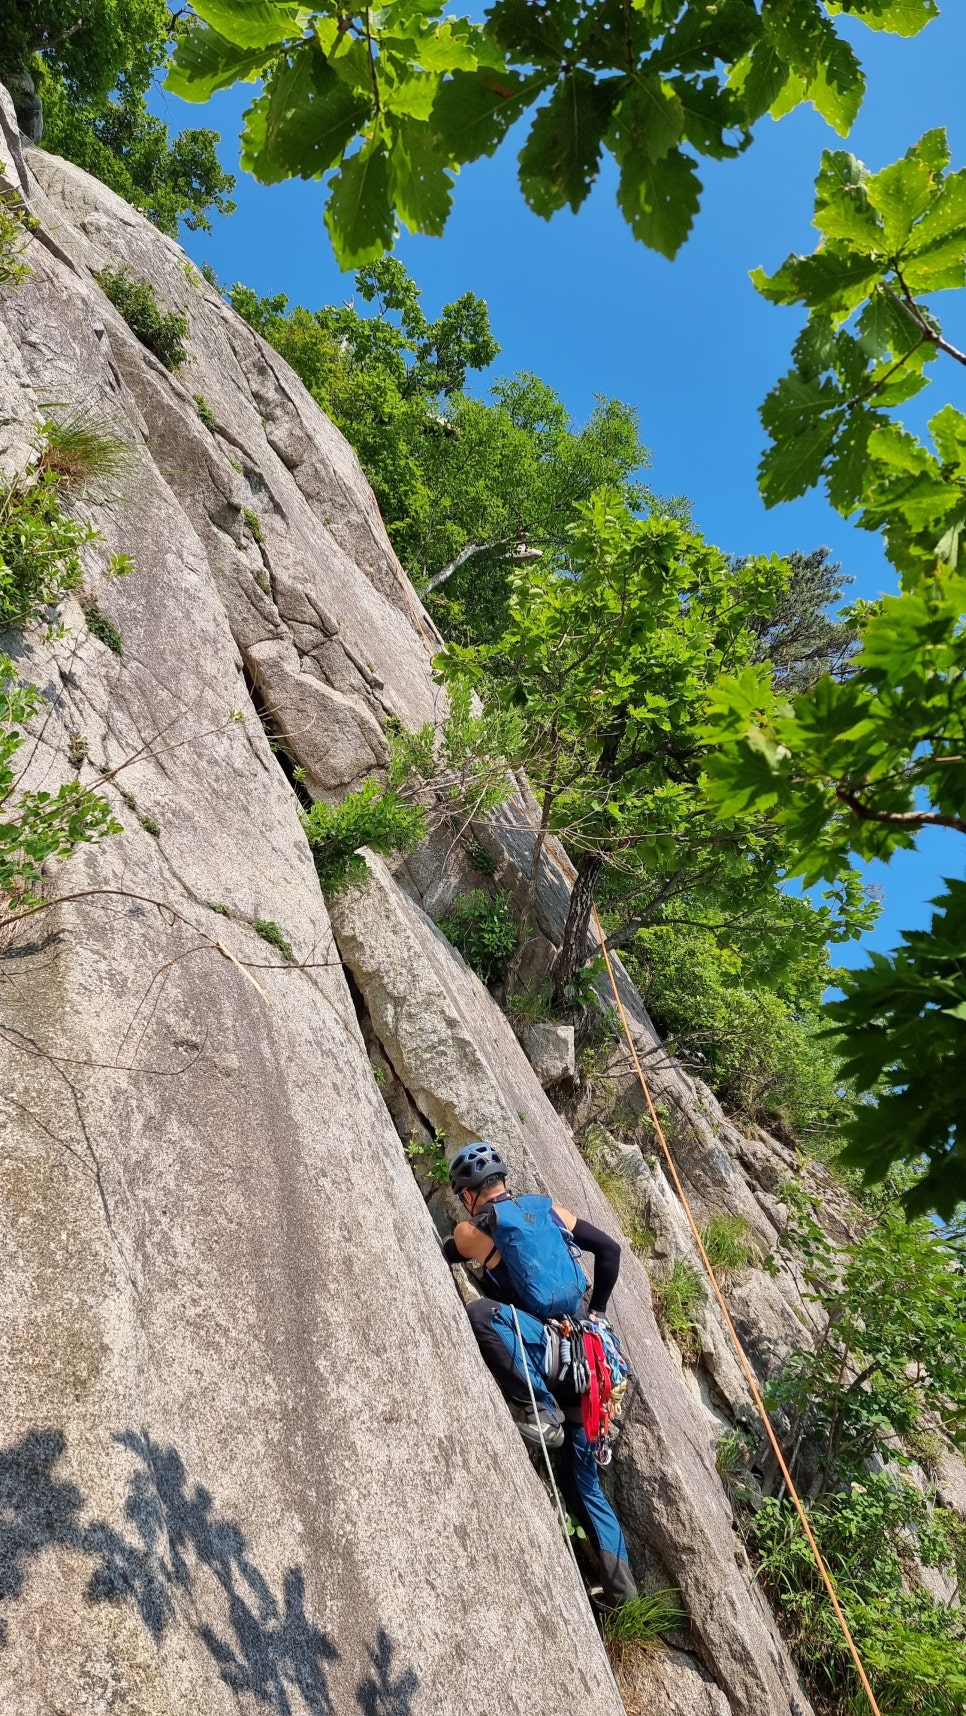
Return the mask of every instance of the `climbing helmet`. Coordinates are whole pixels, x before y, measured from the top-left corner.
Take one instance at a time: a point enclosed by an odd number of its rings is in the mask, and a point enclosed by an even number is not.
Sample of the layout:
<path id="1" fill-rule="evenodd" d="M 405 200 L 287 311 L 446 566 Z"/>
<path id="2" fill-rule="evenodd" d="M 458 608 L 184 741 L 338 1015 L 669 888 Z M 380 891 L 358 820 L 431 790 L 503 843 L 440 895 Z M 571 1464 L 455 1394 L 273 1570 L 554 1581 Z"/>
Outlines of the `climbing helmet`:
<path id="1" fill-rule="evenodd" d="M 508 1177 L 509 1170 L 506 1163 L 496 1148 L 485 1140 L 465 1146 L 459 1150 L 449 1164 L 450 1185 L 457 1194 L 465 1190 L 473 1190 L 495 1176 Z"/>

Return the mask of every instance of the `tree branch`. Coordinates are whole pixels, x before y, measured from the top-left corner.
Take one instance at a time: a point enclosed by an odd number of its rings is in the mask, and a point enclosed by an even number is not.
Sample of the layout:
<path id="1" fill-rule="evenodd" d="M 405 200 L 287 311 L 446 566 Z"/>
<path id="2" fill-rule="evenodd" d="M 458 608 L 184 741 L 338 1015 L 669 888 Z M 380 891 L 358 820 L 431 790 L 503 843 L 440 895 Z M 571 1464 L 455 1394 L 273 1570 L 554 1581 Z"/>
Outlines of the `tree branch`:
<path id="1" fill-rule="evenodd" d="M 914 829 L 926 826 L 948 827 L 966 835 L 966 819 L 930 812 L 911 811 L 907 812 L 890 812 L 877 810 L 865 804 L 846 788 L 841 785 L 835 788 L 836 796 L 849 809 L 858 820 L 875 822 L 886 825 Z"/>
<path id="2" fill-rule="evenodd" d="M 471 543 L 465 546 L 458 555 L 429 581 L 426 590 L 427 595 L 444 583 L 463 565 L 473 558 L 485 553 L 498 552 L 500 558 L 522 563 L 541 558 L 543 551 L 511 538 L 503 538 L 481 543 Z"/>

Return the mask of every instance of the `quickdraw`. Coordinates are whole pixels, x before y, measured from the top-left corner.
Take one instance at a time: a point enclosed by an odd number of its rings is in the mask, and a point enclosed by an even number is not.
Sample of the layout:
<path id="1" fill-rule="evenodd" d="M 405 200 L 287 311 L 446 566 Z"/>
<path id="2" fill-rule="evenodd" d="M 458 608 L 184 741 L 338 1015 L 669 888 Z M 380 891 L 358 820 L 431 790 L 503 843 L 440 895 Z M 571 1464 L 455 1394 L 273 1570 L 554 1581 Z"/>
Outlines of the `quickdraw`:
<path id="1" fill-rule="evenodd" d="M 610 1465 L 617 1436 L 617 1426 L 627 1397 L 628 1367 L 614 1332 L 606 1322 L 597 1318 L 576 1320 L 554 1319 L 548 1326 L 546 1376 L 553 1382 L 561 1382 L 569 1370 L 573 1387 L 580 1398 L 583 1427 L 600 1466 Z"/>

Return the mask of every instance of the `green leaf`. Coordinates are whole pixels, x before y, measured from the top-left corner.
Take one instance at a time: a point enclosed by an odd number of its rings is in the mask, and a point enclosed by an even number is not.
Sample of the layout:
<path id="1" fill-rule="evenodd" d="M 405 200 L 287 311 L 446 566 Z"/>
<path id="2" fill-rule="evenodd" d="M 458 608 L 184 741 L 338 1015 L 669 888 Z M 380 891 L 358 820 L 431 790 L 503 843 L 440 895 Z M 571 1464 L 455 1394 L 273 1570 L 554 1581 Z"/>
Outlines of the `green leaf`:
<path id="1" fill-rule="evenodd" d="M 391 194 L 391 173 L 388 152 L 383 140 L 376 140 L 345 161 L 332 181 L 325 219 L 336 256 L 343 269 L 358 268 L 378 258 L 391 248 L 397 232 Z"/>
<path id="2" fill-rule="evenodd" d="M 915 222 L 928 208 L 933 197 L 933 175 L 925 160 L 907 157 L 887 167 L 866 181 L 866 193 L 870 203 L 882 217 L 885 244 L 890 252 L 896 253 L 901 250 Z"/>
<path id="3" fill-rule="evenodd" d="M 475 72 L 457 72 L 443 83 L 436 97 L 431 114 L 431 124 L 434 134 L 453 162 L 466 163 L 484 156 L 492 156 L 510 128 L 548 84 L 545 76 L 524 76 L 511 71 L 482 69 Z"/>
<path id="4" fill-rule="evenodd" d="M 258 104 L 258 121 L 248 123 L 244 164 L 261 182 L 274 183 L 288 176 L 318 177 L 340 160 L 355 134 L 365 125 L 372 111 L 372 102 L 340 81 L 317 48 L 310 44 L 281 62 Z"/>
<path id="5" fill-rule="evenodd" d="M 778 99 L 787 81 L 787 64 L 767 37 L 762 37 L 748 53 L 732 67 L 728 81 L 742 102 L 745 122 L 751 125 L 769 111 Z"/>
<path id="6" fill-rule="evenodd" d="M 538 111 L 519 158 L 521 188 L 532 211 L 546 219 L 566 203 L 576 212 L 588 194 L 599 168 L 603 136 L 609 121 L 616 87 L 612 82 L 599 83 L 590 73 L 579 69 L 559 81 L 549 103 Z"/>
<path id="7" fill-rule="evenodd" d="M 252 81 L 271 59 L 263 47 L 253 48 L 240 47 L 202 23 L 194 23 L 178 37 L 174 55 L 164 83 L 165 88 L 183 99 L 194 102 L 206 102 L 216 91 L 228 87 L 237 81 Z"/>
<path id="8" fill-rule="evenodd" d="M 868 27 L 910 37 L 920 32 L 928 22 L 940 15 L 937 0 L 853 0 L 840 8 L 860 18 Z M 839 7 L 829 7 L 835 11 Z"/>
<path id="9" fill-rule="evenodd" d="M 826 308 L 834 315 L 844 315 L 856 307 L 868 293 L 868 289 L 882 272 L 881 264 L 874 258 L 851 251 L 847 252 L 826 248 L 806 257 L 793 255 L 769 278 L 761 268 L 752 271 L 751 278 L 758 291 L 772 302 L 783 304 L 802 303 L 811 308 Z"/>
<path id="10" fill-rule="evenodd" d="M 674 257 L 689 233 L 699 206 L 701 185 L 693 158 L 677 148 L 656 161 L 650 159 L 634 121 L 634 110 L 625 116 L 623 106 L 614 119 L 608 140 L 621 168 L 617 201 L 636 238 L 670 259 Z"/>
<path id="11" fill-rule="evenodd" d="M 837 150 L 823 152 L 816 188 L 814 225 L 829 239 L 843 240 L 864 250 L 877 249 L 881 241 L 881 226 L 871 206 L 865 189 L 869 176 L 862 163 L 850 152 Z"/>
<path id="12" fill-rule="evenodd" d="M 620 151 L 641 150 L 650 162 L 662 160 L 680 140 L 684 129 L 685 115 L 682 100 L 674 87 L 655 76 L 645 74 L 634 79 L 615 112 L 614 129 L 618 144 L 615 149 L 618 159 L 624 159 Z"/>
<path id="13" fill-rule="evenodd" d="M 284 0 L 198 0 L 193 6 L 194 13 L 232 44 L 249 49 L 270 47 L 302 36 L 311 15 L 310 10 Z"/>
<path id="14" fill-rule="evenodd" d="M 858 60 L 850 46 L 842 38 L 836 37 L 827 57 L 820 62 L 814 74 L 807 82 L 807 95 L 817 110 L 840 135 L 845 136 L 851 129 L 864 97 L 866 81 Z"/>
<path id="15" fill-rule="evenodd" d="M 577 30 L 581 7 L 577 0 L 541 0 L 541 4 L 533 4 L 531 0 L 498 0 L 486 13 L 487 29 L 512 58 L 524 64 L 547 65 L 557 68 L 568 59 L 567 49 Z"/>
<path id="16" fill-rule="evenodd" d="M 848 516 L 862 499 L 869 462 L 868 444 L 871 431 L 880 420 L 879 415 L 865 407 L 852 407 L 836 439 L 833 452 L 828 462 L 828 494 L 833 506 L 844 516 Z"/>
<path id="17" fill-rule="evenodd" d="M 412 60 L 425 71 L 440 74 L 462 71 L 474 71 L 482 63 L 503 69 L 503 56 L 495 52 L 480 30 L 462 19 L 449 19 L 436 23 L 430 30 L 421 30 L 410 37 L 389 32 L 379 39 L 382 49 L 396 49 L 402 57 Z"/>
<path id="18" fill-rule="evenodd" d="M 393 142 L 391 158 L 393 199 L 399 217 L 411 232 L 422 232 L 436 236 L 442 233 L 452 205 L 452 174 L 448 170 L 448 158 L 438 152 L 432 132 L 427 125 L 405 120 L 393 124 Z"/>

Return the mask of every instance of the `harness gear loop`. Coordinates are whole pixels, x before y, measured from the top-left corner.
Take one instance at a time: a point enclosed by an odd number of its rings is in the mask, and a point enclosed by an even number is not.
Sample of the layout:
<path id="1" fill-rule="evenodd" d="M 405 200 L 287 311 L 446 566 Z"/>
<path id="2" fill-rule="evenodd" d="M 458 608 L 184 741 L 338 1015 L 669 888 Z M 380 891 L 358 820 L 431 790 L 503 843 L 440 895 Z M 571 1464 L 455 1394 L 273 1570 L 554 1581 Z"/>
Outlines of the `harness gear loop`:
<path id="1" fill-rule="evenodd" d="M 620 996 L 608 948 L 597 910 L 593 904 L 593 916 L 614 999 L 639 1082 L 675 1188 L 737 1354 L 740 1364 L 788 1491 L 796 1510 L 818 1570 L 827 1591 L 862 1687 L 874 1716 L 882 1715 L 834 1587 L 832 1579 L 820 1551 L 767 1412 L 751 1367 L 745 1354 L 688 1201 L 650 1093 Z"/>

